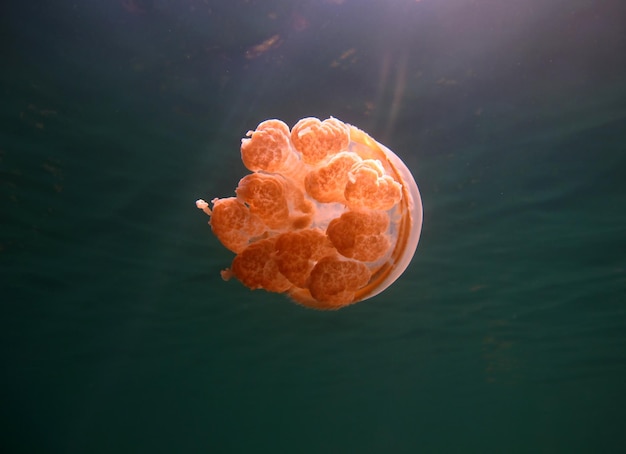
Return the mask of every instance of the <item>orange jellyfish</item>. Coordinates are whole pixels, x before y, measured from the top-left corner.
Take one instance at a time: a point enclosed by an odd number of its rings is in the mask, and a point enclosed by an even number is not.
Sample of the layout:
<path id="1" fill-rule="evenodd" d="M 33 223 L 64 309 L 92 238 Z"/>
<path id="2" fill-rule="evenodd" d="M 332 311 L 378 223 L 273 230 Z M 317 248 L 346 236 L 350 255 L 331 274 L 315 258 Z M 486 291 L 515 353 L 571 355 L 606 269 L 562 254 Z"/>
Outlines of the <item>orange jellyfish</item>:
<path id="1" fill-rule="evenodd" d="M 236 278 L 249 288 L 284 293 L 299 304 L 316 309 L 333 310 L 373 297 L 387 288 L 405 271 L 415 252 L 420 236 L 422 221 L 422 203 L 416 183 L 408 168 L 394 153 L 359 129 L 332 117 L 323 121 L 316 118 L 303 118 L 291 129 L 280 120 L 268 120 L 261 123 L 242 140 L 241 155 L 244 165 L 252 172 L 241 179 L 233 197 L 212 200 L 212 207 L 201 198 L 195 204 L 211 217 L 209 223 L 218 240 L 236 255 L 230 267 L 221 272 L 223 279 Z"/>

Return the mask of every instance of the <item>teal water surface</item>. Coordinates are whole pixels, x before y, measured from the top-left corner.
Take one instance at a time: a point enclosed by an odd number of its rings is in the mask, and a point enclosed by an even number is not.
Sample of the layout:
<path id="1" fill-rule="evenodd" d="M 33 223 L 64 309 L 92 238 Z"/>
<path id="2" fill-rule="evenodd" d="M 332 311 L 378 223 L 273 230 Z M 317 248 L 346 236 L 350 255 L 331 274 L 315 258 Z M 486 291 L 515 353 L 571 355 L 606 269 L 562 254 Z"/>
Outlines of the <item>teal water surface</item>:
<path id="1" fill-rule="evenodd" d="M 63 1 L 2 5 L 2 84 L 0 160 L 0 228 L 2 384 L 0 400 L 2 452 L 47 453 L 175 452 L 248 453 L 262 452 L 323 453 L 508 452 L 527 453 L 624 452 L 626 417 L 626 7 L 619 1 L 494 2 L 489 0 L 409 1 L 342 0 L 284 2 L 167 0 Z M 211 234 L 205 215 L 194 207 L 195 199 L 231 196 L 244 171 L 239 154 L 240 139 L 265 118 L 280 118 L 292 126 L 300 117 L 332 115 L 364 130 L 396 152 L 413 172 L 424 203 L 424 228 L 415 258 L 401 279 L 379 296 L 336 312 L 320 312 L 299 307 L 280 295 L 248 290 L 236 281 L 222 282 L 219 273 L 233 258 Z"/>

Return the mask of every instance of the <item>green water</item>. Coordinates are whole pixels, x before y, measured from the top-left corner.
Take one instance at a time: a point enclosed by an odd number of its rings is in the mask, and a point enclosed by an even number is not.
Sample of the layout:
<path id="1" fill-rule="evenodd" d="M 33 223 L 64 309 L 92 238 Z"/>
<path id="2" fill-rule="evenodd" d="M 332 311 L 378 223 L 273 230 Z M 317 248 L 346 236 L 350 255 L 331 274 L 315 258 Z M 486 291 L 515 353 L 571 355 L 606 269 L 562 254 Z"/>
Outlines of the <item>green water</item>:
<path id="1" fill-rule="evenodd" d="M 626 7 L 617 1 L 492 2 L 485 0 L 243 2 L 239 1 L 147 0 L 75 3 L 64 1 L 2 6 L 0 134 L 0 321 L 2 370 L 0 447 L 10 453 L 110 453 L 114 452 L 309 453 L 526 453 L 623 452 L 626 434 Z M 424 228 L 415 258 L 403 277 L 380 296 L 336 312 L 318 312 L 293 305 L 280 295 L 250 291 L 235 281 L 223 282 L 218 274 L 233 258 L 211 235 L 206 216 L 195 208 L 195 199 L 230 196 L 244 171 L 239 155 L 239 140 L 265 118 L 279 118 L 292 125 L 301 117 L 331 115 L 356 125 L 396 152 L 414 172 L 424 203 Z M 256 47 L 277 34 L 278 43 L 263 51 Z"/>

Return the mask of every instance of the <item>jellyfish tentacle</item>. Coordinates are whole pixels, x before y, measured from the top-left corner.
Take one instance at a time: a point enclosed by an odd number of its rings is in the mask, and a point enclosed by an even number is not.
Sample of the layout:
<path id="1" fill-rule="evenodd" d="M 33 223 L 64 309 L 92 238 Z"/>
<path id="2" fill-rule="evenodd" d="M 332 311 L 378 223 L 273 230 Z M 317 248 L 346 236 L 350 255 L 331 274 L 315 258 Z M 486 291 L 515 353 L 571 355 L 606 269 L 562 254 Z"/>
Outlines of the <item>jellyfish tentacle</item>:
<path id="1" fill-rule="evenodd" d="M 329 155 L 333 155 L 348 148 L 349 142 L 349 129 L 344 123 L 332 117 L 321 122 L 319 119 L 311 117 L 302 119 L 296 123 L 291 132 L 291 140 L 296 150 L 301 153 L 304 161 L 309 164 L 317 164 Z"/>
<path id="2" fill-rule="evenodd" d="M 236 253 L 242 252 L 252 241 L 256 237 L 261 235 L 266 228 L 261 219 L 253 213 L 251 213 L 248 207 L 232 196 L 232 198 L 214 199 L 210 222 L 211 226 L 213 232 L 223 245 L 230 250 Z"/>
<path id="3" fill-rule="evenodd" d="M 259 124 L 255 131 L 248 131 L 247 138 L 242 139 L 241 150 L 242 161 L 247 168 L 254 172 L 260 171 L 273 172 L 279 172 L 287 160 L 291 150 L 289 142 L 289 129 L 287 125 L 279 120 L 268 120 Z"/>
<path id="4" fill-rule="evenodd" d="M 323 257 L 315 266 L 311 272 L 309 287 L 311 294 L 315 299 L 332 307 L 340 307 L 353 303 L 355 294 L 357 290 L 366 285 L 370 278 L 371 273 L 367 266 L 359 262 L 351 260 L 342 260 L 335 257 Z"/>
<path id="5" fill-rule="evenodd" d="M 352 207 L 376 210 L 388 210 L 394 207 L 402 198 L 402 186 L 390 176 L 385 174 L 385 172 L 380 161 L 368 159 L 353 165 L 349 173 L 349 178 L 345 188 L 344 194 L 348 204 Z"/>
<path id="6" fill-rule="evenodd" d="M 377 211 L 362 211 L 358 212 L 350 211 L 330 222 L 327 231 L 328 236 L 332 244 L 343 256 L 366 262 L 374 262 L 386 254 L 389 250 L 391 243 L 386 232 L 389 226 L 389 217 L 385 212 Z"/>
<path id="7" fill-rule="evenodd" d="M 341 203 L 346 203 L 344 192 L 349 179 L 349 173 L 353 166 L 361 161 L 361 158 L 356 154 L 348 152 L 340 152 L 334 156 L 324 165 L 308 173 L 305 178 L 305 187 L 307 194 L 319 202 L 324 203 L 334 202 Z"/>
<path id="8" fill-rule="evenodd" d="M 264 289 L 272 292 L 283 293 L 293 286 L 286 277 L 281 274 L 274 259 L 276 238 L 268 238 L 253 243 L 235 257 L 232 264 L 232 274 L 240 280 L 243 284 L 252 289 Z"/>

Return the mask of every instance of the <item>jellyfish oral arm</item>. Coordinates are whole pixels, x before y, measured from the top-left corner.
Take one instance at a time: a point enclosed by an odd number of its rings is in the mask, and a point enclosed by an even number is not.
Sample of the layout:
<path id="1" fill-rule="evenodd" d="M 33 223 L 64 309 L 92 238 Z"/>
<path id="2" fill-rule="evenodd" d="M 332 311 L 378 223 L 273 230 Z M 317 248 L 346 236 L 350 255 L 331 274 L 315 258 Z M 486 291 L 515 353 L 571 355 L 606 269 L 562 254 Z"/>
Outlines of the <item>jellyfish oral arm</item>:
<path id="1" fill-rule="evenodd" d="M 198 199 L 196 202 L 197 209 L 198 208 L 202 210 L 209 216 L 213 215 L 212 214 L 212 212 L 210 208 L 209 209 L 209 204 L 202 199 Z"/>

